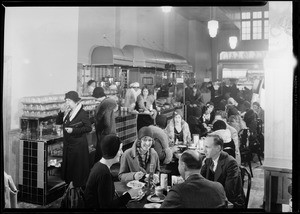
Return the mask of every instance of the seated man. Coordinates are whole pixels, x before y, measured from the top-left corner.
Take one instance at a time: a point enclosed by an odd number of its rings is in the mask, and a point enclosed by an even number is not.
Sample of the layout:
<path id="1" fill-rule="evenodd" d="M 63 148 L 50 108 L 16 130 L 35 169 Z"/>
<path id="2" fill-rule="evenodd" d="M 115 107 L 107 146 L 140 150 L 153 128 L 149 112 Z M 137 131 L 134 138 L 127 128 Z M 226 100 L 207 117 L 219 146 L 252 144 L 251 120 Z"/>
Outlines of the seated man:
<path id="1" fill-rule="evenodd" d="M 125 151 L 121 158 L 120 164 L 119 179 L 122 181 L 141 180 L 144 176 L 144 175 L 150 172 L 150 164 L 154 164 L 154 173 L 160 171 L 159 157 L 156 151 L 152 148 L 153 140 L 153 133 L 151 128 L 147 127 L 142 127 L 138 133 L 138 138 L 133 144 L 131 148 Z"/>
<path id="2" fill-rule="evenodd" d="M 95 163 L 89 175 L 84 193 L 85 201 L 85 207 L 94 210 L 102 208 L 117 208 L 124 207 L 128 202 L 130 200 L 138 195 L 138 189 L 130 189 L 127 193 L 116 199 L 114 199 L 115 188 L 111 173 L 110 172 L 110 167 L 115 163 L 119 162 L 120 157 L 122 154 L 122 144 L 120 138 L 113 134 L 105 136 L 102 141 L 101 146 L 103 157 L 96 163 Z"/>
<path id="3" fill-rule="evenodd" d="M 223 140 L 217 135 L 208 135 L 204 142 L 204 151 L 206 158 L 203 162 L 204 165 L 201 169 L 201 174 L 206 178 L 212 181 L 216 181 L 222 184 L 225 190 L 228 200 L 233 204 L 234 208 L 244 208 L 245 204 L 245 197 L 242 185 L 241 174 L 239 167 L 235 159 L 222 150 L 223 148 Z"/>
<path id="4" fill-rule="evenodd" d="M 230 131 L 231 135 L 231 137 L 235 145 L 235 148 L 238 148 L 234 151 L 236 151 L 235 157 L 238 164 L 240 165 L 241 163 L 241 159 L 240 150 L 239 152 L 240 145 L 238 137 L 238 133 L 236 129 L 228 124 L 227 121 L 227 115 L 226 111 L 217 111 L 215 115 L 215 120 L 214 118 L 213 125 L 217 120 L 221 120 L 224 121 L 226 125 L 226 129 L 228 129 Z"/>
<path id="5" fill-rule="evenodd" d="M 223 187 L 220 183 L 211 181 L 205 178 L 200 174 L 200 170 L 202 165 L 202 157 L 200 153 L 196 151 L 192 150 L 188 150 L 183 153 L 180 157 L 178 168 L 180 174 L 185 181 L 185 182 L 173 186 L 171 190 L 168 193 L 164 201 L 161 206 L 161 208 L 223 208 L 227 207 L 227 200 L 225 192 Z"/>

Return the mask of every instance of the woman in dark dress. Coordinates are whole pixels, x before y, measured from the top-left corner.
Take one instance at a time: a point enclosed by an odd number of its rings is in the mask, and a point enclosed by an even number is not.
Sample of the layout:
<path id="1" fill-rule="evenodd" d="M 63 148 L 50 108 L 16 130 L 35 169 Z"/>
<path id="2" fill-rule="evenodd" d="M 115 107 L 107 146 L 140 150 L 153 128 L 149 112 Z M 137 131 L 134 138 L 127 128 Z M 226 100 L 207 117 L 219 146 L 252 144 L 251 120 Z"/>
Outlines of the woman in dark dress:
<path id="1" fill-rule="evenodd" d="M 86 134 L 92 130 L 90 121 L 87 114 L 84 110 L 77 92 L 71 91 L 65 94 L 66 105 L 62 107 L 56 119 L 56 124 L 63 124 L 63 134 L 64 138 L 63 149 L 62 175 L 62 179 L 67 183 L 73 182 L 74 187 L 84 187 L 89 173 L 89 157 L 88 144 Z"/>

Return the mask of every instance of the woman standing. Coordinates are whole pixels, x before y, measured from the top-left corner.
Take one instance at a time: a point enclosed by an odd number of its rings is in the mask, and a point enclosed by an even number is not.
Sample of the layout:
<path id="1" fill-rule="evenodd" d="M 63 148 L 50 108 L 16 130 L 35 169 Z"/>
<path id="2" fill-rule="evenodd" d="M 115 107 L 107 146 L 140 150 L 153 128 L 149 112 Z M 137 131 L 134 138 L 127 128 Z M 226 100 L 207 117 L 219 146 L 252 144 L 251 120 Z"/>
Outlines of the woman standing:
<path id="1" fill-rule="evenodd" d="M 95 97 L 97 102 L 99 102 L 95 110 L 95 127 L 97 140 L 95 157 L 94 162 L 95 163 L 99 161 L 102 157 L 101 142 L 104 137 L 105 136 L 109 134 L 115 134 L 116 132 L 115 116 L 115 112 L 117 109 L 117 104 L 115 100 L 111 98 L 106 96 L 102 87 L 96 87 L 93 92 L 93 97 Z"/>
<path id="2" fill-rule="evenodd" d="M 149 93 L 149 90 L 145 85 L 142 89 L 141 93 L 137 98 L 138 109 L 140 113 L 137 118 L 137 131 L 139 131 L 142 127 L 146 126 L 153 125 L 157 114 L 154 96 Z"/>
<path id="3" fill-rule="evenodd" d="M 62 178 L 66 183 L 70 183 L 72 180 L 74 187 L 84 187 L 89 173 L 89 157 L 88 144 L 86 136 L 86 133 L 88 133 L 92 130 L 90 121 L 86 112 L 84 111 L 77 92 L 75 91 L 69 91 L 65 96 L 66 105 L 62 107 L 56 119 L 56 124 L 63 124 L 63 134 L 64 138 L 63 149 L 62 176 Z"/>

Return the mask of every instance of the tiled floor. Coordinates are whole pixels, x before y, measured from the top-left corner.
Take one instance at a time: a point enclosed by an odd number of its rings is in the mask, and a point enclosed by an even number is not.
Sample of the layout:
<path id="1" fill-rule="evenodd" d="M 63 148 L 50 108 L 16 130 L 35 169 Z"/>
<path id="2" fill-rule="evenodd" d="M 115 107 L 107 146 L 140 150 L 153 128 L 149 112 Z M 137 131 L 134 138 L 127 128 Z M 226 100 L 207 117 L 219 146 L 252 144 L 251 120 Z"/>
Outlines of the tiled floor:
<path id="1" fill-rule="evenodd" d="M 264 173 L 263 168 L 257 160 L 257 158 L 254 158 L 254 160 L 252 164 L 253 175 L 249 201 L 248 206 L 248 208 L 262 208 L 264 193 Z M 59 208 L 61 199 L 59 199 L 51 203 L 46 206 L 44 206 L 33 204 L 23 202 L 19 202 L 18 205 L 19 208 Z"/>

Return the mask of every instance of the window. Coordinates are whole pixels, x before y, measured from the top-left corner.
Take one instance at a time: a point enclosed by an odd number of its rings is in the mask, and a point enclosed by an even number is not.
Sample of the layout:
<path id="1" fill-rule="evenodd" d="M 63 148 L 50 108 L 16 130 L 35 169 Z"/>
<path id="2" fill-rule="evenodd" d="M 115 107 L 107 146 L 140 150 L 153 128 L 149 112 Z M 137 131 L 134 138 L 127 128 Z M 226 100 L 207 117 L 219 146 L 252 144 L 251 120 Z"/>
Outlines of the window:
<path id="1" fill-rule="evenodd" d="M 262 39 L 262 21 L 260 20 L 256 21 L 253 21 L 253 29 L 252 27 L 253 31 L 252 31 L 253 33 L 253 38 L 254 40 L 258 39 Z"/>
<path id="2" fill-rule="evenodd" d="M 251 31 L 249 30 L 251 30 L 250 25 L 250 21 L 243 21 L 242 24 L 242 30 L 243 28 L 242 33 L 242 40 L 250 40 Z"/>
<path id="3" fill-rule="evenodd" d="M 268 11 L 254 11 L 252 12 L 242 12 L 242 27 L 241 31 L 242 33 L 242 40 L 253 40 L 268 39 L 269 35 L 268 15 Z"/>
<path id="4" fill-rule="evenodd" d="M 269 26 L 268 22 L 269 24 L 268 20 L 265 20 L 264 23 L 264 39 L 268 39 L 269 37 Z"/>

